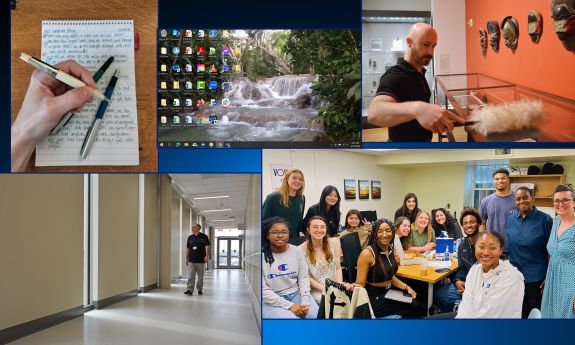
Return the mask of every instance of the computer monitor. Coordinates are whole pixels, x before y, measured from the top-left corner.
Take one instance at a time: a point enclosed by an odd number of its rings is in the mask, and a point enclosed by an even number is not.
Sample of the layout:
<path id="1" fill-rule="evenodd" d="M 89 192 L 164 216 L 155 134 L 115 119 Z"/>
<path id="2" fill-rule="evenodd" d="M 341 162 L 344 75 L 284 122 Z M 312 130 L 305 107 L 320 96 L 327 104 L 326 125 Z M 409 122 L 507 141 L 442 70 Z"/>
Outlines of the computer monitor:
<path id="1" fill-rule="evenodd" d="M 158 34 L 158 147 L 209 148 L 243 147 L 247 148 L 302 147 L 359 147 L 360 117 L 360 34 L 358 30 L 263 30 L 159 29 Z"/>

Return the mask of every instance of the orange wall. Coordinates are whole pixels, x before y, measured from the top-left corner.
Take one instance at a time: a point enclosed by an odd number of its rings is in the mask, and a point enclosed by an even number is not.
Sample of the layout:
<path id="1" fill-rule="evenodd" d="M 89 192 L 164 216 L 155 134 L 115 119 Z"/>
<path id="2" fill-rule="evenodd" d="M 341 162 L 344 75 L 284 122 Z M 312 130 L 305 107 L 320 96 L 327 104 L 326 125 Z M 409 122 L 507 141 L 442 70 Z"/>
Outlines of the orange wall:
<path id="1" fill-rule="evenodd" d="M 551 16 L 551 0 L 466 0 L 466 23 L 473 18 L 473 27 L 466 26 L 467 73 L 481 73 L 511 82 L 575 100 L 575 53 L 566 50 L 555 33 Z M 519 24 L 519 36 L 518 45 L 514 54 L 506 45 L 502 34 L 501 36 L 499 53 L 494 52 L 489 44 L 486 57 L 482 56 L 479 35 L 479 28 L 483 27 L 487 32 L 486 22 L 491 19 L 501 22 L 503 18 L 510 15 L 514 16 Z M 543 34 L 538 44 L 532 43 L 527 28 L 527 15 L 532 8 L 539 11 L 543 18 Z"/>

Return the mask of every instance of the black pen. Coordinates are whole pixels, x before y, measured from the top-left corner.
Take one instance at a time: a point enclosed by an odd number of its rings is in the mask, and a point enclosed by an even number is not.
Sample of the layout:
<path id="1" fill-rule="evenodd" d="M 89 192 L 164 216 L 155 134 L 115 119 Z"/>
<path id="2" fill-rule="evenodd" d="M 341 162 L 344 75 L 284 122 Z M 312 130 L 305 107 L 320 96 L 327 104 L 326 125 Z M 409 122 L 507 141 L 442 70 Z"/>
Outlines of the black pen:
<path id="1" fill-rule="evenodd" d="M 58 124 L 51 132 L 52 136 L 58 133 L 71 119 L 74 115 L 74 113 L 70 112 L 64 115 Z M 111 56 L 107 60 L 93 76 L 94 81 L 98 83 L 99 80 L 108 68 L 113 61 L 115 57 Z"/>
<path id="2" fill-rule="evenodd" d="M 81 160 L 85 159 L 86 156 L 96 137 L 98 129 L 102 121 L 106 110 L 110 102 L 103 100 L 100 104 L 93 122 L 87 133 L 82 146 L 80 154 Z M 109 83 L 105 91 L 104 95 L 110 100 L 118 79 L 119 70 L 116 70 L 111 78 Z"/>

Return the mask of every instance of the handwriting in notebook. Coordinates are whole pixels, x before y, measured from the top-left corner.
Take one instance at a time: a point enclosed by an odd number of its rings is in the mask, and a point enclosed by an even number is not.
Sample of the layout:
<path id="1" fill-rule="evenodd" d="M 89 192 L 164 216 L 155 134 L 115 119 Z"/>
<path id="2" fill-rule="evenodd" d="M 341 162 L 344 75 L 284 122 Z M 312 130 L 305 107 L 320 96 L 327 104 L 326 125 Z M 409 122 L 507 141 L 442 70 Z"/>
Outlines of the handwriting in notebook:
<path id="1" fill-rule="evenodd" d="M 44 21 L 42 28 L 42 59 L 52 64 L 71 59 L 75 60 L 92 72 L 96 72 L 111 55 L 115 60 L 98 83 L 98 89 L 104 90 L 109 81 L 114 70 L 120 69 L 120 77 L 96 139 L 86 159 L 81 161 L 79 156 L 81 145 L 95 115 L 100 101 L 95 100 L 85 106 L 83 111 L 76 114 L 63 130 L 56 135 L 51 135 L 43 142 L 37 146 L 36 166 L 60 165 L 139 165 L 138 136 L 135 79 L 133 33 L 133 24 L 131 20 L 113 20 L 107 21 L 99 20 L 97 21 Z"/>

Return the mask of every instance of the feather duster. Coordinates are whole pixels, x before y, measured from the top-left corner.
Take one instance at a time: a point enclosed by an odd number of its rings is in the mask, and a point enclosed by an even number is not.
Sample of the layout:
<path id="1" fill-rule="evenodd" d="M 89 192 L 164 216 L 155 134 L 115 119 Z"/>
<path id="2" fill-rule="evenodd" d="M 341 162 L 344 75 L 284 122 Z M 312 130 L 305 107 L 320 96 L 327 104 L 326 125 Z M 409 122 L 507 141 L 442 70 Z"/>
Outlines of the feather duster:
<path id="1" fill-rule="evenodd" d="M 541 101 L 518 101 L 516 102 L 493 105 L 488 104 L 479 109 L 472 112 L 468 120 L 474 122 L 471 128 L 486 136 L 492 133 L 502 133 L 516 131 L 530 127 L 532 122 L 542 117 L 543 107 Z"/>

